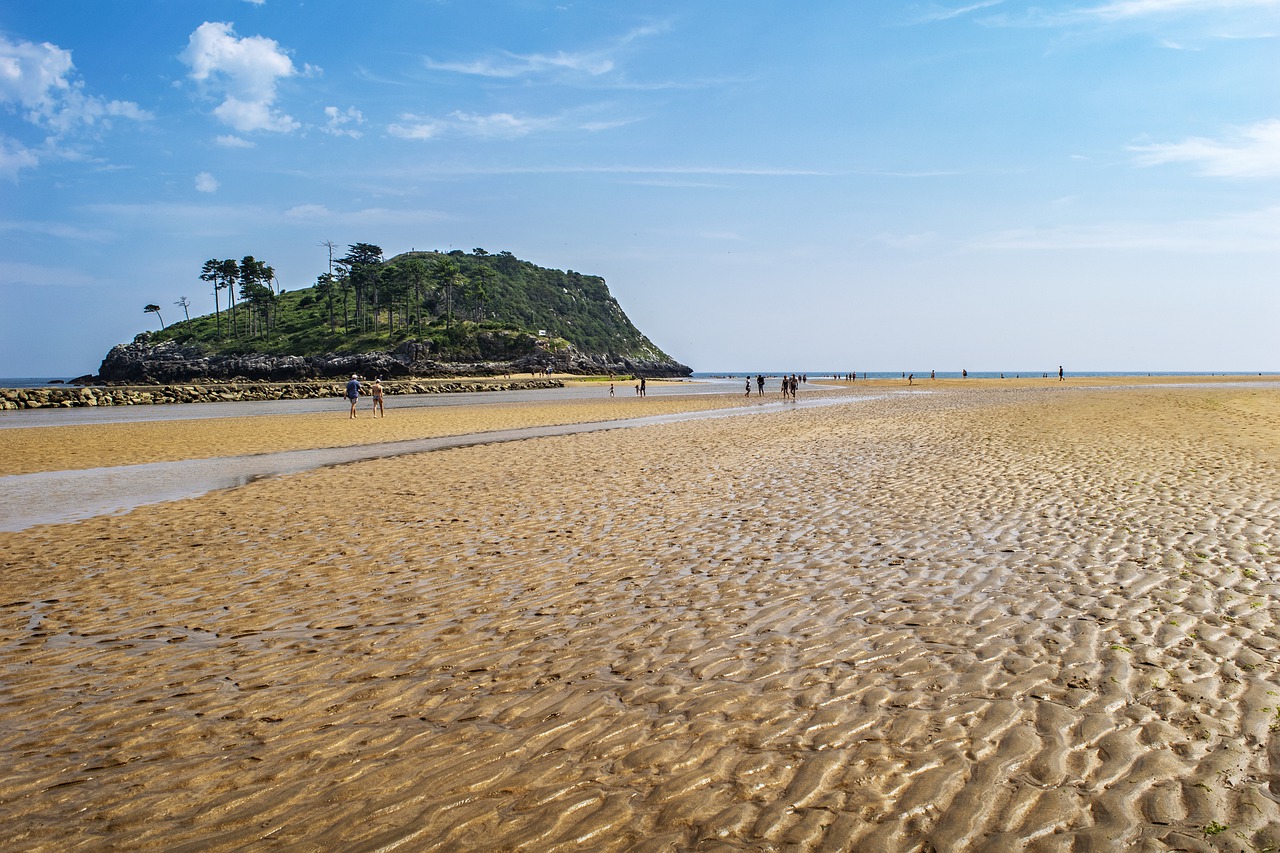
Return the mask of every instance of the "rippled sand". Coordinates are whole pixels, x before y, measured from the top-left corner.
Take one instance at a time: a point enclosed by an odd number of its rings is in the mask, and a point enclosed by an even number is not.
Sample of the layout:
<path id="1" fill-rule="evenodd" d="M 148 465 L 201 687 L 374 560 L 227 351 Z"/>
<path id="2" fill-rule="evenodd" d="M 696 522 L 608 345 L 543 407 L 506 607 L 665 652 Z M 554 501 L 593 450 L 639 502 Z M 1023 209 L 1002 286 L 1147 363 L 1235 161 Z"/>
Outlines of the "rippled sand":
<path id="1" fill-rule="evenodd" d="M 0 813 L 5 849 L 592 850 L 1254 850 L 1280 843 L 1280 390 L 1256 388 L 952 390 L 800 411 L 476 447 L 341 466 L 109 518 L 0 536 Z"/>

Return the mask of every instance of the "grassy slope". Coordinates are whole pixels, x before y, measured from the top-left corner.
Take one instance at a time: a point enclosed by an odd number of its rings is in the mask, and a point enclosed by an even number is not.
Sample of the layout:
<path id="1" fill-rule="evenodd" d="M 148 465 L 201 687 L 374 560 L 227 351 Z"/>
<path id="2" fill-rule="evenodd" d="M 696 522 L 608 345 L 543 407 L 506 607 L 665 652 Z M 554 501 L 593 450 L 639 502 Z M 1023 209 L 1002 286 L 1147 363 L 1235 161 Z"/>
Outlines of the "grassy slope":
<path id="1" fill-rule="evenodd" d="M 571 343 L 583 352 L 659 360 L 669 358 L 632 325 L 600 277 L 542 268 L 507 254 L 479 256 L 453 252 L 463 275 L 474 275 L 481 265 L 491 269 L 484 323 L 460 321 L 461 307 L 455 307 L 455 321 L 449 329 L 438 314 L 444 311 L 444 300 L 438 294 L 428 298 L 423 327 L 387 329 L 384 311 L 380 331 L 344 330 L 341 302 L 336 309 L 337 331 L 331 329 L 327 309 L 312 288 L 285 292 L 279 296 L 275 327 L 266 335 L 247 338 L 245 308 L 238 307 L 240 338 L 230 339 L 226 305 L 222 311 L 222 331 L 219 335 L 213 313 L 174 323 L 151 339 L 156 342 L 171 339 L 186 343 L 200 342 L 213 352 L 305 355 L 389 351 L 405 340 L 432 340 L 434 358 L 477 360 L 484 354 L 496 351 L 527 352 L 533 347 L 533 336 L 544 330 L 552 348 L 562 341 Z M 441 255 L 433 252 L 413 252 L 388 260 L 388 264 L 415 256 L 429 263 Z"/>

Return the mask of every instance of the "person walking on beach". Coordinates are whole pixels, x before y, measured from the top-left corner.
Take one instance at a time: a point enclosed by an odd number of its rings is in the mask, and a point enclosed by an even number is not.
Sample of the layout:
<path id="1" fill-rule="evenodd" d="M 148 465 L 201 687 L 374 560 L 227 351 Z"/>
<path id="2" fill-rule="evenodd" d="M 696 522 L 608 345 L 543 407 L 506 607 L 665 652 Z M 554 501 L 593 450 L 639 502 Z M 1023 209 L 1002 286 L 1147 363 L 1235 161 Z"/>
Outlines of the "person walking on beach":
<path id="1" fill-rule="evenodd" d="M 640 396 L 643 397 L 647 396 L 646 378 L 641 377 L 639 386 L 640 392 Z"/>
<path id="2" fill-rule="evenodd" d="M 372 385 L 373 417 L 385 417 L 385 412 L 383 398 L 384 390 L 379 376 Z"/>
<path id="3" fill-rule="evenodd" d="M 1059 381 L 1064 381 L 1064 376 L 1063 367 L 1060 365 L 1058 372 Z"/>
<path id="4" fill-rule="evenodd" d="M 609 388 L 609 396 L 614 398 L 615 394 L 615 390 L 614 383 L 611 382 Z"/>
<path id="5" fill-rule="evenodd" d="M 764 392 L 765 379 L 762 374 L 758 374 L 756 378 L 758 396 L 763 396 Z"/>
<path id="6" fill-rule="evenodd" d="M 749 397 L 751 390 L 751 381 L 748 376 L 745 383 L 745 396 Z"/>
<path id="7" fill-rule="evenodd" d="M 356 374 L 353 374 L 347 384 L 345 395 L 348 399 L 350 403 L 350 419 L 356 418 L 356 408 L 361 389 L 361 384 Z"/>

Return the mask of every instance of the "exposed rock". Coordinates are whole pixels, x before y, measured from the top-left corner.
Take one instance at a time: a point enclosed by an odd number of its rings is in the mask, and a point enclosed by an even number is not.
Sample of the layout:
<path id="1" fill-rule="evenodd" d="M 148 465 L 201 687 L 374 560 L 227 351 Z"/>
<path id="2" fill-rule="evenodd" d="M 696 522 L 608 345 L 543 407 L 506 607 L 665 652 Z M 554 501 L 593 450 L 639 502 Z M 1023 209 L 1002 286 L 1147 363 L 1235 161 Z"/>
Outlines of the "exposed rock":
<path id="1" fill-rule="evenodd" d="M 152 345 L 144 332 L 131 343 L 114 346 L 101 365 L 97 376 L 75 379 L 76 384 L 138 385 L 222 381 L 288 382 L 346 378 L 353 374 L 388 378 L 486 376 L 544 372 L 547 368 L 560 373 L 603 375 L 608 373 L 652 377 L 688 376 L 692 369 L 668 359 L 645 360 L 609 355 L 588 355 L 571 346 L 550 351 L 545 341 L 528 336 L 515 343 L 508 337 L 481 338 L 475 348 L 480 361 L 446 362 L 432 360 L 430 343 L 415 341 L 404 342 L 393 352 L 292 356 L 252 353 L 241 355 L 211 355 L 201 346 L 167 341 Z"/>
<path id="2" fill-rule="evenodd" d="M 345 393 L 345 381 L 332 382 L 246 383 L 202 383 L 135 386 L 105 386 L 25 389 L 0 389 L 0 409 L 59 408 L 179 403 L 339 398 Z M 562 380 L 543 378 L 526 379 L 483 379 L 467 381 L 384 381 L 384 392 L 390 395 L 405 394 L 473 392 L 563 387 Z"/>

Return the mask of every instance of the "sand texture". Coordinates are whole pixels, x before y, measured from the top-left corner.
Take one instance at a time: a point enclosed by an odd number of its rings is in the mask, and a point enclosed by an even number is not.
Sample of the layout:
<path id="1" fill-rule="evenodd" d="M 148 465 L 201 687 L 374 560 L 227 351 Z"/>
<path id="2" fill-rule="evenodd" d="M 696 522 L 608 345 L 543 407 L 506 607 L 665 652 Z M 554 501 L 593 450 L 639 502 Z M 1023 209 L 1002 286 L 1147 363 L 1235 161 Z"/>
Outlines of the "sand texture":
<path id="1" fill-rule="evenodd" d="M 13 850 L 801 850 L 899 851 L 1268 850 L 1280 845 L 1280 394 L 1267 387 L 1081 389 L 940 390 L 820 408 L 457 449 L 317 470 L 114 517 L 0 535 L 0 849 Z"/>

